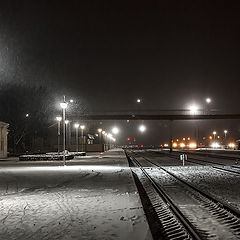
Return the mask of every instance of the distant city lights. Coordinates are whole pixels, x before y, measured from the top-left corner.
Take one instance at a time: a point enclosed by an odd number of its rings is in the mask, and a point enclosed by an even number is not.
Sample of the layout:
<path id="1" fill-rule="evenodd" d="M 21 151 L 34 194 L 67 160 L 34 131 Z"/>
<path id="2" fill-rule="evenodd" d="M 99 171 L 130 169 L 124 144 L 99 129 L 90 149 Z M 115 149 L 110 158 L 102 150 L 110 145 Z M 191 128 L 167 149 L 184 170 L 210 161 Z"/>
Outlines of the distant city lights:
<path id="1" fill-rule="evenodd" d="M 217 142 L 213 142 L 211 145 L 212 148 L 220 148 L 220 144 Z"/>
<path id="2" fill-rule="evenodd" d="M 186 146 L 184 143 L 180 143 L 180 147 L 183 148 Z"/>
<path id="3" fill-rule="evenodd" d="M 189 148 L 193 149 L 197 148 L 197 144 L 195 143 L 190 143 L 189 146 Z"/>
<path id="4" fill-rule="evenodd" d="M 177 146 L 178 146 L 176 142 L 173 142 L 172 146 L 173 148 L 177 148 Z"/>
<path id="5" fill-rule="evenodd" d="M 236 144 L 234 143 L 230 143 L 229 142 L 228 147 L 234 149 L 236 146 Z"/>

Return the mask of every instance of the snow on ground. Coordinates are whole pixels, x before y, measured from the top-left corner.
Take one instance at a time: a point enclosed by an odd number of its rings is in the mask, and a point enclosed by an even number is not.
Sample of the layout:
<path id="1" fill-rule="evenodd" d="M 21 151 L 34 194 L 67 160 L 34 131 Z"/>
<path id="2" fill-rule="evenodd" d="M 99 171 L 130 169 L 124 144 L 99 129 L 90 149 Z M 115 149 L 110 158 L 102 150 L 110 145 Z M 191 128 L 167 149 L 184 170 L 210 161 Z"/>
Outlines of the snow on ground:
<path id="1" fill-rule="evenodd" d="M 189 182 L 199 188 L 200 188 L 214 196 L 218 199 L 222 199 L 240 210 L 240 191 L 239 187 L 240 181 L 240 176 L 222 171 L 217 170 L 209 166 L 188 166 L 184 167 L 164 167 L 176 175 Z"/>
<path id="2" fill-rule="evenodd" d="M 105 239 L 109 240 L 114 239 L 152 239 L 150 232 L 142 207 L 130 170 L 127 165 L 127 161 L 122 151 L 113 151 L 90 158 L 81 158 L 68 161 L 68 166 L 55 166 L 46 162 L 40 164 L 28 162 L 29 163 L 19 163 L 8 165 L 2 164 L 0 168 L 0 239 L 95 239 Z"/>

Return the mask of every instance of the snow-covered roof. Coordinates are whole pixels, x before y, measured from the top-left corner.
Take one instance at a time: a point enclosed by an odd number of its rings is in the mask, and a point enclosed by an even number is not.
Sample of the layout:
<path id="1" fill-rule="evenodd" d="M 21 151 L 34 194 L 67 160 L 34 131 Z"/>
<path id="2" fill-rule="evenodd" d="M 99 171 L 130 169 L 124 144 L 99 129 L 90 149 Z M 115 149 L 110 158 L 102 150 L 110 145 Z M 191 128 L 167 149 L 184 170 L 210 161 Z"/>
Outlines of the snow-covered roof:
<path id="1" fill-rule="evenodd" d="M 9 125 L 10 124 L 0 121 L 0 127 L 8 127 Z"/>

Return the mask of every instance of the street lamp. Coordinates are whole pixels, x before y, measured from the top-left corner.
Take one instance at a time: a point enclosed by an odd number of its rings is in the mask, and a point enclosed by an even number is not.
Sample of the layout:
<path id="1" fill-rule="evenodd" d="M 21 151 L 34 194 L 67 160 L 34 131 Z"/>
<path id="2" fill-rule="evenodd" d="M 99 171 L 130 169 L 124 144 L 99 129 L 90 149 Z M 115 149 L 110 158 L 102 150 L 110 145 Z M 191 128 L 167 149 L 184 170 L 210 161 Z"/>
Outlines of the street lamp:
<path id="1" fill-rule="evenodd" d="M 190 112 L 191 115 L 195 115 L 197 113 L 198 109 L 199 108 L 195 105 L 191 105 L 189 108 Z"/>
<path id="2" fill-rule="evenodd" d="M 211 98 L 207 97 L 205 100 L 207 104 L 206 109 L 206 114 L 209 114 L 210 112 L 210 103 L 212 102 Z"/>
<path id="3" fill-rule="evenodd" d="M 81 136 L 82 142 L 81 146 L 82 144 L 82 153 L 83 151 L 83 131 L 85 128 L 85 126 L 83 125 L 80 126 L 81 132 Z"/>
<path id="4" fill-rule="evenodd" d="M 99 136 L 99 142 L 101 145 L 102 141 L 102 135 L 103 131 L 100 127 L 98 130 Z"/>
<path id="5" fill-rule="evenodd" d="M 57 117 L 56 118 L 56 119 L 58 123 L 58 133 L 57 131 L 58 135 L 58 155 L 60 152 L 60 123 L 62 119 L 63 118 L 59 116 Z"/>
<path id="6" fill-rule="evenodd" d="M 226 130 L 224 130 L 225 139 L 224 137 L 225 146 L 227 143 L 227 135 L 228 131 Z"/>
<path id="7" fill-rule="evenodd" d="M 66 146 L 69 151 L 70 149 L 70 144 L 71 134 L 70 136 L 71 130 L 70 121 L 69 120 L 65 120 L 66 130 Z"/>
<path id="8" fill-rule="evenodd" d="M 65 143 L 66 138 L 65 134 L 66 136 L 65 128 L 65 124 L 63 124 L 63 162 L 65 167 L 66 158 L 65 160 L 65 146 L 66 148 Z M 61 104 L 60 102 L 60 107 L 61 107 L 63 111 L 62 115 L 63 113 L 63 117 L 62 120 L 63 118 L 63 123 L 65 123 L 65 118 L 67 105 L 68 105 L 65 101 L 65 97 L 64 95 L 64 100 Z"/>
<path id="9" fill-rule="evenodd" d="M 211 103 L 212 99 L 211 101 L 211 98 L 206 98 L 206 102 L 207 104 Z"/>
<path id="10" fill-rule="evenodd" d="M 117 127 L 113 127 L 112 130 L 113 135 L 114 134 L 118 134 L 119 133 L 119 129 Z"/>
<path id="11" fill-rule="evenodd" d="M 146 131 L 146 127 L 144 125 L 140 125 L 139 127 L 139 131 L 143 133 L 144 132 Z"/>
<path id="12" fill-rule="evenodd" d="M 74 126 L 76 130 L 76 152 L 78 152 L 79 151 L 78 146 L 79 145 L 78 142 L 78 134 L 79 124 L 77 123 L 76 122 Z"/>
<path id="13" fill-rule="evenodd" d="M 227 130 L 224 130 L 225 138 L 226 140 L 226 136 L 228 132 Z"/>
<path id="14" fill-rule="evenodd" d="M 216 131 L 213 131 L 214 139 L 215 141 L 215 137 L 217 133 Z"/>

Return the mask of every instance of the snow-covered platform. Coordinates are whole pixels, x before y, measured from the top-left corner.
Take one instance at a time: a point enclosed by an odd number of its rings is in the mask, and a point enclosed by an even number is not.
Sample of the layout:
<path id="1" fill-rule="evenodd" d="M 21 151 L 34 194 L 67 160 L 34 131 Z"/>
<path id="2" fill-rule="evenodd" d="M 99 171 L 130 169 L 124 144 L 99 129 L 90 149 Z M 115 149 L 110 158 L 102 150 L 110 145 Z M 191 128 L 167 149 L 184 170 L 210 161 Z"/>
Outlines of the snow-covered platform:
<path id="1" fill-rule="evenodd" d="M 73 160 L 67 162 L 67 166 L 59 166 L 46 163 L 17 162 L 9 164 L 0 164 L 0 210 L 1 214 L 0 233 L 0 239 L 95 239 L 135 239 L 139 240 L 143 239 L 150 240 L 152 239 L 148 224 L 143 211 L 140 199 L 125 156 L 123 150 L 117 150 L 99 154 L 83 157 L 77 157 Z"/>

